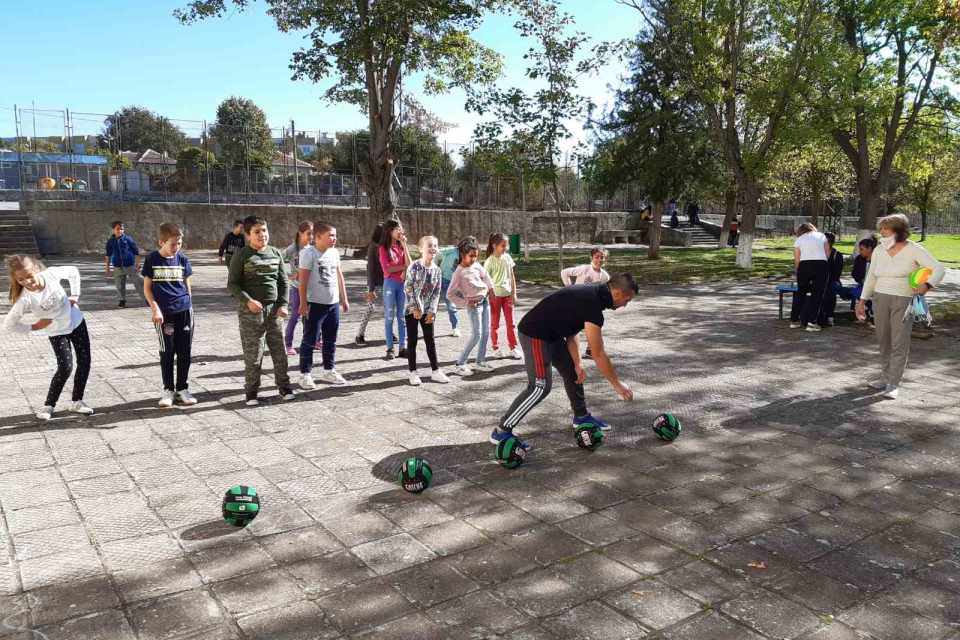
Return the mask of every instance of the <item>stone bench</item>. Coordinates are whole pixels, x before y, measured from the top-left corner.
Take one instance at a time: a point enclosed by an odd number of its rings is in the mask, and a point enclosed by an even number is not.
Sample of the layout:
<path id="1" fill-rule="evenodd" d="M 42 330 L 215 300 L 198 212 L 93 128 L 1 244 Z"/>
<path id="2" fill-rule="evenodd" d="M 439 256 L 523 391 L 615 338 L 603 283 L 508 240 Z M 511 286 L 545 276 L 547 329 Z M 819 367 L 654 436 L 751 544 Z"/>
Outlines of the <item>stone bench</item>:
<path id="1" fill-rule="evenodd" d="M 621 243 L 628 244 L 642 244 L 643 232 L 636 230 L 603 230 L 601 233 L 601 242 L 604 244 L 617 244 Z"/>

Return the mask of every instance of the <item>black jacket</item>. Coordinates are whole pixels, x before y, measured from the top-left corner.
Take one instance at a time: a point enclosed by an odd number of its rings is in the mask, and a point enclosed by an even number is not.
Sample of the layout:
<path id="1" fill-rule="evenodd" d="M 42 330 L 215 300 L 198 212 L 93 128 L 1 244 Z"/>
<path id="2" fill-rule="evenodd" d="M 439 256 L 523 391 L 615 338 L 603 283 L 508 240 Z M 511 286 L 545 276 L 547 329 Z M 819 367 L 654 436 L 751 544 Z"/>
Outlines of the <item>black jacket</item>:
<path id="1" fill-rule="evenodd" d="M 382 287 L 384 283 L 384 276 L 379 259 L 379 245 L 372 243 L 368 246 L 367 253 L 367 265 L 366 267 L 368 292 L 373 292 L 376 287 Z"/>
<path id="2" fill-rule="evenodd" d="M 870 263 L 867 259 L 858 254 L 854 261 L 852 271 L 852 275 L 855 281 L 859 284 L 864 282 Z"/>
<path id="3" fill-rule="evenodd" d="M 828 259 L 828 265 L 829 281 L 840 281 L 843 272 L 844 262 L 843 255 L 834 249 Z"/>

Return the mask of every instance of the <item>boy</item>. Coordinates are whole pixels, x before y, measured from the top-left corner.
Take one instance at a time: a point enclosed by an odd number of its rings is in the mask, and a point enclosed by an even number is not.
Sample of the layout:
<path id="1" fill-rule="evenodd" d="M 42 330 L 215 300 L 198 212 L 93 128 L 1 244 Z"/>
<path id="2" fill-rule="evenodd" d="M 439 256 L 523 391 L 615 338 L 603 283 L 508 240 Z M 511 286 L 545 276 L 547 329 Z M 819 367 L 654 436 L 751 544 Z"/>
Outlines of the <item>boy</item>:
<path id="1" fill-rule="evenodd" d="M 126 303 L 125 287 L 127 276 L 132 277 L 134 286 L 138 294 L 145 300 L 143 284 L 139 277 L 140 265 L 139 250 L 133 238 L 124 234 L 124 223 L 118 220 L 111 223 L 113 234 L 106 242 L 106 277 L 110 276 L 111 263 L 114 268 L 114 276 L 118 299 L 118 308 L 124 308 Z"/>
<path id="2" fill-rule="evenodd" d="M 592 284 L 599 285 L 609 283 L 610 275 L 603 268 L 608 255 L 607 250 L 601 247 L 594 247 L 590 253 L 591 263 L 561 270 L 561 279 L 565 286 L 573 284 Z M 592 353 L 588 342 L 584 357 L 588 359 L 592 359 Z M 576 278 L 575 282 L 571 283 L 571 278 Z"/>
<path id="3" fill-rule="evenodd" d="M 441 268 L 442 278 L 440 295 L 445 304 L 449 319 L 451 324 L 453 337 L 460 337 L 461 333 L 458 327 L 458 307 L 448 299 L 447 294 L 453 275 L 460 261 L 458 247 L 454 246 L 440 252 L 437 257 L 437 263 Z"/>
<path id="4" fill-rule="evenodd" d="M 232 295 L 239 300 L 238 312 L 242 345 L 244 353 L 246 406 L 259 406 L 258 392 L 261 380 L 264 338 L 270 353 L 280 397 L 291 401 L 295 396 L 288 373 L 288 365 L 280 319 L 288 317 L 289 288 L 284 259 L 280 251 L 268 245 L 269 233 L 266 221 L 256 216 L 249 216 L 242 221 L 246 245 L 231 257 L 228 274 L 228 287 Z"/>
<path id="5" fill-rule="evenodd" d="M 314 346 L 322 333 L 323 380 L 336 385 L 346 384 L 346 380 L 337 372 L 334 365 L 337 335 L 340 321 L 340 307 L 345 313 L 349 310 L 336 242 L 336 229 L 328 223 L 321 222 L 314 224 L 314 245 L 305 247 L 300 253 L 299 264 L 299 288 L 300 300 L 299 315 L 306 317 L 300 351 L 300 376 L 299 384 L 302 389 L 311 390 L 317 388 L 312 376 Z"/>
<path id="6" fill-rule="evenodd" d="M 193 271 L 189 261 L 181 251 L 183 231 L 174 223 L 165 223 L 159 227 L 158 238 L 159 250 L 149 254 L 144 261 L 143 270 L 145 296 L 152 310 L 152 320 L 156 328 L 159 341 L 162 377 L 164 388 L 158 407 L 167 408 L 172 406 L 176 397 L 183 405 L 195 405 L 197 401 L 188 390 L 188 380 L 195 323 L 192 307 L 190 277 Z M 174 362 L 176 358 L 176 381 L 174 384 Z"/>
<path id="7" fill-rule="evenodd" d="M 232 231 L 227 233 L 220 246 L 218 253 L 218 266 L 222 266 L 225 259 L 228 269 L 233 255 L 245 246 L 243 230 L 243 220 L 234 220 Z"/>

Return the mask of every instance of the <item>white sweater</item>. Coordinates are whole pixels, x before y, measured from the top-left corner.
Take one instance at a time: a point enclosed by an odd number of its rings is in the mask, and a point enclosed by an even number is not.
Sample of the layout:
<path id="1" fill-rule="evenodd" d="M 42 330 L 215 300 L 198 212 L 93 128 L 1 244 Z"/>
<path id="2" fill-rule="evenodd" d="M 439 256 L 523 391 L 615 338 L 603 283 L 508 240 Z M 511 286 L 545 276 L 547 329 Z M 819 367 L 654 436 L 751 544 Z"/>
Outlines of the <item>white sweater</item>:
<path id="1" fill-rule="evenodd" d="M 861 298 L 870 299 L 874 292 L 896 296 L 911 297 L 915 294 L 909 284 L 909 275 L 921 267 L 931 268 L 932 274 L 927 283 L 935 288 L 945 276 L 945 268 L 921 245 L 908 240 L 906 245 L 893 257 L 879 244 L 874 251 L 865 281 Z"/>
<path id="2" fill-rule="evenodd" d="M 65 279 L 69 281 L 71 296 L 80 296 L 80 274 L 77 268 L 72 266 L 50 267 L 39 274 L 46 286 L 39 292 L 31 292 L 24 288 L 3 322 L 3 330 L 26 334 L 31 333 L 31 324 L 21 323 L 22 317 L 29 312 L 38 319 L 49 319 L 53 322 L 43 330 L 47 336 L 57 336 L 70 334 L 84 319 L 79 306 L 71 306 L 69 299 L 59 281 Z"/>
<path id="3" fill-rule="evenodd" d="M 593 268 L 592 264 L 586 264 L 568 268 L 561 271 L 561 278 L 565 286 L 569 286 L 572 282 L 575 284 L 606 284 L 610 279 L 610 275 L 606 270 L 602 269 L 598 272 Z M 572 281 L 576 278 L 575 282 Z"/>

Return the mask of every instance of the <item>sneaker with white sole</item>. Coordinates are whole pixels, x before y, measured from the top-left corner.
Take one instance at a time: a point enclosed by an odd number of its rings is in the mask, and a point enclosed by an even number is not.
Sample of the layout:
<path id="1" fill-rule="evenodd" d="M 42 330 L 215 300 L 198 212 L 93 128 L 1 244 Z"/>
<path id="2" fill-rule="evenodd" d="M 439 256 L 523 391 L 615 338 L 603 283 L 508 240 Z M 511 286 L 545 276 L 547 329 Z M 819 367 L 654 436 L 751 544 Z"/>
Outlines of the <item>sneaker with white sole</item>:
<path id="1" fill-rule="evenodd" d="M 887 387 L 887 383 L 884 379 L 880 379 L 869 382 L 869 386 L 875 389 L 882 390 Z"/>
<path id="2" fill-rule="evenodd" d="M 809 324 L 806 328 L 807 333 L 808 332 L 821 332 L 823 328 L 818 325 L 814 324 Z"/>
<path id="3" fill-rule="evenodd" d="M 513 358 L 522 360 L 524 359 L 524 355 L 522 350 L 519 346 L 513 349 L 512 356 Z"/>
<path id="4" fill-rule="evenodd" d="M 246 393 L 246 400 L 245 404 L 249 407 L 254 407 L 259 406 L 258 392 Z"/>
<path id="5" fill-rule="evenodd" d="M 450 334 L 454 337 L 461 337 L 461 332 L 459 328 L 454 328 Z"/>
<path id="6" fill-rule="evenodd" d="M 298 384 L 301 389 L 308 390 L 316 390 L 316 383 L 310 373 L 305 373 L 301 375 Z"/>
<path id="7" fill-rule="evenodd" d="M 285 401 L 295 400 L 296 395 L 295 391 L 291 388 L 287 387 L 282 387 L 278 389 L 279 396 Z"/>
<path id="8" fill-rule="evenodd" d="M 158 402 L 158 406 L 162 408 L 168 408 L 173 406 L 175 393 L 174 391 L 166 388 L 163 392 L 162 397 Z"/>
<path id="9" fill-rule="evenodd" d="M 466 364 L 460 366 L 456 369 L 455 373 L 460 376 L 465 377 L 472 376 L 475 372 Z"/>
<path id="10" fill-rule="evenodd" d="M 37 418 L 41 420 L 46 421 L 51 419 L 55 408 L 52 406 L 47 405 L 42 407 L 40 411 L 36 415 Z"/>
<path id="11" fill-rule="evenodd" d="M 893 384 L 888 384 L 885 388 L 883 395 L 883 397 L 890 399 L 897 399 L 899 391 L 899 385 Z"/>
<path id="12" fill-rule="evenodd" d="M 834 317 L 833 319 L 832 317 L 827 319 L 827 325 L 831 327 L 835 326 Z"/>
<path id="13" fill-rule="evenodd" d="M 796 329 L 801 327 L 801 323 L 797 322 L 790 322 L 789 328 L 792 329 Z"/>
<path id="14" fill-rule="evenodd" d="M 196 398 L 192 396 L 192 395 L 188 390 L 184 389 L 176 393 L 176 397 L 183 405 L 190 406 L 197 404 L 198 402 Z"/>
<path id="15" fill-rule="evenodd" d="M 346 379 L 334 369 L 329 370 L 325 370 L 321 376 L 324 381 L 332 384 L 339 385 L 343 385 L 347 383 Z"/>
<path id="16" fill-rule="evenodd" d="M 86 405 L 82 400 L 74 402 L 69 406 L 69 411 L 75 413 L 86 415 L 94 414 L 94 410 Z"/>
<path id="17" fill-rule="evenodd" d="M 502 355 L 503 351 L 502 350 L 498 348 L 499 349 L 492 349 L 489 358 L 492 359 L 499 359 L 505 356 Z"/>
<path id="18" fill-rule="evenodd" d="M 412 372 L 409 376 L 410 385 L 415 386 L 421 386 L 421 380 L 419 376 L 416 372 Z"/>
<path id="19" fill-rule="evenodd" d="M 450 382 L 449 378 L 442 370 L 438 369 L 433 372 L 431 376 L 431 380 L 438 383 L 445 384 Z"/>
<path id="20" fill-rule="evenodd" d="M 482 371 L 492 371 L 496 369 L 493 366 L 487 362 L 483 362 L 481 363 L 479 362 L 474 364 L 474 367 Z"/>

